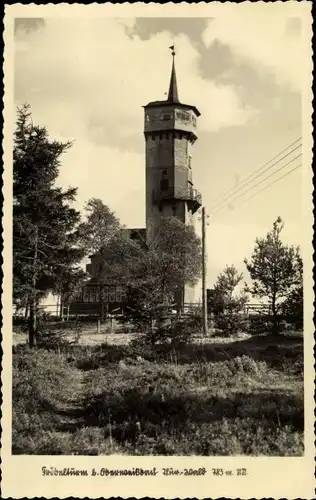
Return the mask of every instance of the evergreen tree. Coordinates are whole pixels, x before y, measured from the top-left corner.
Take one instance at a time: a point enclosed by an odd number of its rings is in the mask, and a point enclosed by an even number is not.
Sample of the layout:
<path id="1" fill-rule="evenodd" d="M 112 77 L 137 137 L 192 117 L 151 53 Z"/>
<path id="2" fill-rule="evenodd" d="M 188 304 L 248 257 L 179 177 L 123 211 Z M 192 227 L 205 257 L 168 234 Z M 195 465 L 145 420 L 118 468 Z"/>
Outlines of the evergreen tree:
<path id="1" fill-rule="evenodd" d="M 36 343 L 37 321 L 37 312 L 39 301 L 50 291 L 55 291 L 65 269 L 70 269 L 82 259 L 83 251 L 78 244 L 77 226 L 80 220 L 80 213 L 70 206 L 75 199 L 76 189 L 70 188 L 64 191 L 54 185 L 59 172 L 60 158 L 72 145 L 68 142 L 64 143 L 49 140 L 47 129 L 33 124 L 29 105 L 24 105 L 18 112 L 16 131 L 14 136 L 13 169 L 13 291 L 14 299 L 25 306 L 29 306 L 29 343 L 32 347 Z"/>
<path id="2" fill-rule="evenodd" d="M 238 272 L 234 265 L 230 266 L 226 266 L 222 273 L 218 277 L 214 287 L 209 294 L 208 306 L 210 310 L 214 315 L 215 319 L 215 323 L 218 328 L 231 334 L 241 329 L 243 324 L 243 320 L 240 314 L 244 307 L 247 301 L 247 297 L 244 291 L 236 295 L 236 288 L 241 282 L 243 278 L 243 274 Z"/>
<path id="3" fill-rule="evenodd" d="M 272 312 L 273 317 L 274 329 L 277 327 L 278 315 L 282 307 L 283 302 L 290 297 L 294 290 L 302 284 L 303 269 L 303 265 L 299 249 L 292 246 L 288 246 L 282 243 L 280 236 L 284 226 L 282 219 L 279 216 L 273 225 L 273 229 L 269 232 L 265 238 L 260 238 L 256 239 L 255 247 L 250 261 L 245 259 L 246 266 L 252 280 L 252 287 L 247 289 L 255 296 L 261 298 L 267 298 Z"/>

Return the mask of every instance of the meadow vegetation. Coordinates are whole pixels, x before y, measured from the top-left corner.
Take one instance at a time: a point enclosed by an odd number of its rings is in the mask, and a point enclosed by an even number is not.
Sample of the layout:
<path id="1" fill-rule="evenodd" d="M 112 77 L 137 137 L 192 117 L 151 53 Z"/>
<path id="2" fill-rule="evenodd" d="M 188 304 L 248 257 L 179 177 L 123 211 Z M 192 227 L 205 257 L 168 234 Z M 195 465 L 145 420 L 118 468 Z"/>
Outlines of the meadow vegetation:
<path id="1" fill-rule="evenodd" d="M 189 343 L 163 349 L 155 346 L 133 342 L 128 345 L 104 345 L 94 346 L 60 343 L 57 349 L 53 344 L 35 349 L 20 345 L 13 347 L 13 421 L 12 450 L 14 454 L 93 455 L 123 454 L 134 455 L 240 455 L 301 456 L 304 452 L 303 340 L 289 336 L 264 334 L 233 339 L 225 343 L 219 338 L 209 343 Z"/>

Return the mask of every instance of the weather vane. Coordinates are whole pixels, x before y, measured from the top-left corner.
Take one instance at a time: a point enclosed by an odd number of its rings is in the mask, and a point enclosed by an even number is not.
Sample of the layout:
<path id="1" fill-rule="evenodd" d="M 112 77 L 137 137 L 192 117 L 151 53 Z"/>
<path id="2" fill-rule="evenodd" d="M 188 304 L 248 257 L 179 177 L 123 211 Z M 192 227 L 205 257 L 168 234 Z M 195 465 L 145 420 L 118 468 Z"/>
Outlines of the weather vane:
<path id="1" fill-rule="evenodd" d="M 174 44 L 168 48 L 171 49 L 172 53 L 173 58 L 176 54 L 175 50 L 175 46 Z"/>

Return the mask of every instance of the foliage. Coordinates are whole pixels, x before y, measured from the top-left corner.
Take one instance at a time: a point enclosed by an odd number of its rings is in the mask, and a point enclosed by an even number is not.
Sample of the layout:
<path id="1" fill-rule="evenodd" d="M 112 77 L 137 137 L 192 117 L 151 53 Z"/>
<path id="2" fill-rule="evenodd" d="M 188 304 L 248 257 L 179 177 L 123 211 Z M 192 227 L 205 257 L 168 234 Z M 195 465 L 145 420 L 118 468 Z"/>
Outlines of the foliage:
<path id="1" fill-rule="evenodd" d="M 81 243 L 87 255 L 96 260 L 98 268 L 97 275 L 97 279 L 100 290 L 100 314 L 102 322 L 105 316 L 105 299 L 104 292 L 106 284 L 110 284 L 112 278 L 116 282 L 117 274 L 114 270 L 115 264 L 113 264 L 113 254 L 115 254 L 114 248 L 118 233 L 122 234 L 122 228 L 115 214 L 100 199 L 92 198 L 87 203 L 85 207 L 86 213 L 86 220 L 80 224 L 79 232 Z"/>
<path id="2" fill-rule="evenodd" d="M 62 268 L 58 276 L 56 276 L 57 282 L 54 290 L 60 297 L 60 310 L 61 320 L 64 316 L 64 307 L 69 305 L 72 300 L 76 297 L 86 282 L 88 277 L 87 273 L 83 271 L 80 267 L 73 266 L 69 268 L 67 267 Z"/>
<path id="3" fill-rule="evenodd" d="M 127 313 L 129 320 L 139 321 L 139 310 L 143 316 L 141 320 L 149 324 L 153 319 L 165 314 L 165 306 L 176 308 L 181 301 L 181 291 L 185 285 L 194 285 L 200 276 L 201 248 L 200 240 L 191 228 L 182 223 L 175 218 L 164 218 L 156 228 L 155 237 L 148 241 L 147 248 L 139 248 L 139 252 L 130 260 L 128 267 L 130 271 L 127 281 L 129 288 L 129 296 L 131 307 Z"/>
<path id="4" fill-rule="evenodd" d="M 155 326 L 147 330 L 145 336 L 144 334 L 140 335 L 133 340 L 130 345 L 142 356 L 160 355 L 175 352 L 184 345 L 188 344 L 192 339 L 193 335 L 201 331 L 201 327 L 200 323 L 194 315 L 190 317 L 171 319 L 167 316 L 156 322 Z M 153 349 L 152 354 L 150 351 L 151 347 Z"/>
<path id="5" fill-rule="evenodd" d="M 286 315 L 289 320 L 295 324 L 296 328 L 301 329 L 303 326 L 303 284 L 296 287 L 291 291 L 286 299 L 282 304 L 281 310 L 282 314 Z"/>
<path id="6" fill-rule="evenodd" d="M 13 360 L 13 454 L 96 455 L 122 454 L 133 455 L 230 455 L 301 456 L 304 452 L 304 408 L 302 366 L 302 341 L 299 345 L 299 351 L 293 348 L 293 340 L 271 337 L 254 340 L 224 343 L 214 346 L 196 345 L 200 355 L 195 352 L 187 362 L 175 356 L 149 361 L 135 357 L 127 346 L 69 346 L 57 353 L 16 348 Z M 226 354 L 224 358 L 218 358 L 224 350 Z M 84 360 L 89 361 L 89 366 L 82 365 Z M 211 359 L 215 349 L 217 358 Z"/>
<path id="7" fill-rule="evenodd" d="M 80 220 L 80 215 L 71 205 L 75 198 L 76 189 L 70 188 L 64 191 L 54 185 L 59 171 L 61 155 L 69 149 L 72 144 L 50 141 L 46 128 L 33 125 L 30 109 L 28 105 L 24 105 L 18 112 L 17 124 L 14 137 L 13 166 L 13 290 L 14 299 L 22 306 L 29 305 L 30 311 L 29 334 L 30 345 L 34 344 L 36 331 L 36 318 L 39 302 L 49 291 L 53 291 L 60 286 L 65 269 L 69 272 L 82 258 L 82 249 L 78 246 L 77 227 Z"/>
<path id="8" fill-rule="evenodd" d="M 236 294 L 236 288 L 243 279 L 243 275 L 233 266 L 227 266 L 218 277 L 213 290 L 209 293 L 208 300 L 208 309 L 213 313 L 215 321 L 215 327 L 226 332 L 227 335 L 233 334 L 241 329 L 243 325 L 243 319 L 240 313 L 243 309 L 247 301 L 247 297 L 243 292 Z"/>
<path id="9" fill-rule="evenodd" d="M 174 303 L 181 288 L 186 284 L 192 285 L 196 282 L 200 274 L 201 247 L 199 238 L 195 235 L 194 230 L 174 218 L 164 218 L 156 228 L 155 237 L 149 241 L 134 240 L 130 238 L 128 232 L 123 228 L 118 228 L 99 253 L 100 267 L 99 276 L 102 283 L 117 283 L 123 285 L 127 290 L 127 301 L 129 306 L 126 310 L 126 321 L 133 322 L 142 329 L 151 325 L 152 321 L 158 316 L 165 306 L 170 306 Z"/>
<path id="10" fill-rule="evenodd" d="M 258 334 L 258 335 L 263 333 L 270 332 L 273 330 L 273 324 L 271 316 L 264 314 L 255 314 L 257 315 L 250 316 L 249 319 L 249 332 L 253 334 Z"/>
<path id="11" fill-rule="evenodd" d="M 284 226 L 282 219 L 280 217 L 273 223 L 273 229 L 269 232 L 265 238 L 257 238 L 253 254 L 250 260 L 245 259 L 246 266 L 252 280 L 252 287 L 247 290 L 255 296 L 261 298 L 267 298 L 271 307 L 275 328 L 277 325 L 277 319 L 284 301 L 290 297 L 294 290 L 298 290 L 302 286 L 303 274 L 303 265 L 299 249 L 283 244 L 280 236 Z"/>
<path id="12" fill-rule="evenodd" d="M 54 353 L 40 349 L 33 351 L 26 349 L 21 349 L 13 358 L 13 420 L 12 447 L 19 449 L 23 440 L 31 441 L 38 438 L 41 433 L 49 431 L 56 425 L 58 420 L 52 409 L 59 404 L 63 404 L 70 399 L 74 390 L 76 380 L 75 375 L 69 366 L 65 363 L 63 358 Z"/>
<path id="13" fill-rule="evenodd" d="M 79 230 L 82 245 L 85 247 L 87 254 L 95 254 L 102 251 L 103 248 L 110 242 L 112 238 L 120 228 L 120 224 L 119 221 L 113 212 L 100 199 L 92 198 L 87 203 L 85 207 L 86 215 L 86 220 L 81 223 Z"/>

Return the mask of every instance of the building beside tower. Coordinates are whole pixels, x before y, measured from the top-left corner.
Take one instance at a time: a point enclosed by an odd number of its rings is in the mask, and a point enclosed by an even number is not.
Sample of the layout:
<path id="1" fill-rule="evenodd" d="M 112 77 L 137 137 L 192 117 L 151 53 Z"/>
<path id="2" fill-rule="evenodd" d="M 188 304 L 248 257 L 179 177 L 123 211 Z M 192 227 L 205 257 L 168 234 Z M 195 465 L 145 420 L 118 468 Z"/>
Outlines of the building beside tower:
<path id="1" fill-rule="evenodd" d="M 182 103 L 179 98 L 175 64 L 175 56 L 174 47 L 172 47 L 172 65 L 168 96 L 166 100 L 160 101 L 153 101 L 144 106 L 144 126 L 146 177 L 146 230 L 140 229 L 129 230 L 131 235 L 139 235 L 146 240 L 148 245 L 155 235 L 155 231 L 162 217 L 176 217 L 183 223 L 194 227 L 194 215 L 202 204 L 201 194 L 194 188 L 192 170 L 192 154 L 193 146 L 197 138 L 197 120 L 200 115 L 199 110 L 193 105 Z M 98 296 L 97 256 L 92 256 L 88 269 L 91 274 L 91 280 L 85 287 L 76 303 L 72 305 L 72 309 L 81 310 L 97 311 L 100 303 Z M 122 284 L 118 286 L 109 283 L 108 287 L 112 292 L 108 294 L 109 310 L 124 302 L 125 295 L 122 291 Z M 194 302 L 194 289 L 184 285 L 181 295 L 178 299 L 181 304 Z M 88 292 L 93 289 L 93 293 Z"/>

